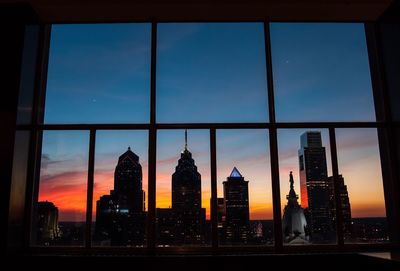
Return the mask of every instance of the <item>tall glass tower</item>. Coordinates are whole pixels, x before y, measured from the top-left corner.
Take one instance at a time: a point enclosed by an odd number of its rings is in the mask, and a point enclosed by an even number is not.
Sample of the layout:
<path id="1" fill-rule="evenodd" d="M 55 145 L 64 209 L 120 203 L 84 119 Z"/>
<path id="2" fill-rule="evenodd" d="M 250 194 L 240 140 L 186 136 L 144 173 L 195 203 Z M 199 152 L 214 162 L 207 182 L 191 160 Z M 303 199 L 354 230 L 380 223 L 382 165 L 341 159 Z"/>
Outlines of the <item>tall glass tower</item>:
<path id="1" fill-rule="evenodd" d="M 187 149 L 187 131 L 185 131 L 185 146 L 172 177 L 172 211 L 176 221 L 175 230 L 175 236 L 174 241 L 178 244 L 200 244 L 204 242 L 205 236 L 205 210 L 201 204 L 201 176 L 197 169 L 195 162 L 192 157 L 192 153 Z"/>
<path id="2" fill-rule="evenodd" d="M 326 153 L 325 149 L 322 145 L 321 133 L 318 131 L 309 131 L 301 135 L 300 144 L 300 148 L 298 152 L 299 156 L 300 182 L 301 202 L 301 207 L 306 208 L 306 213 L 308 217 L 308 224 L 310 228 L 311 240 L 316 243 L 332 242 L 334 239 L 333 221 L 331 209 L 331 191 L 327 171 Z"/>
<path id="3" fill-rule="evenodd" d="M 104 195 L 97 201 L 96 218 L 96 230 L 95 239 L 106 245 L 125 246 L 143 246 L 145 239 L 145 223 L 146 217 L 144 201 L 144 192 L 142 189 L 142 168 L 139 162 L 139 158 L 128 146 L 128 150 L 119 157 L 114 174 L 114 190 L 111 190 L 109 195 Z"/>
<path id="4" fill-rule="evenodd" d="M 227 181 L 223 182 L 224 197 L 225 201 L 226 223 L 226 232 L 225 237 L 227 243 L 237 243 L 244 244 L 248 243 L 249 235 L 249 204 L 248 181 L 245 181 L 243 176 L 240 173 L 236 167 L 234 167 L 230 175 L 227 179 Z"/>

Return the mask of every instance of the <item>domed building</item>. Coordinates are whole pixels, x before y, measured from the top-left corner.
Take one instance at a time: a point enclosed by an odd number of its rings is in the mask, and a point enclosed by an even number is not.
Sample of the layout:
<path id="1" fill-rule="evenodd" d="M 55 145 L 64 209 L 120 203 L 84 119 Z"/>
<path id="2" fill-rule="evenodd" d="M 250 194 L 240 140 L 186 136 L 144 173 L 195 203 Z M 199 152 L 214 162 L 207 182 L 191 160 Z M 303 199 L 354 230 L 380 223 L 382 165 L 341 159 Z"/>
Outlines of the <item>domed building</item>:
<path id="1" fill-rule="evenodd" d="M 309 243 L 308 239 L 308 235 L 307 222 L 304 214 L 304 210 L 298 203 L 298 196 L 294 190 L 294 182 L 292 172 L 290 172 L 290 180 L 289 178 L 290 185 L 290 189 L 289 193 L 286 197 L 288 201 L 284 209 L 283 219 L 282 221 L 284 240 L 285 243 L 296 244 L 304 244 Z"/>

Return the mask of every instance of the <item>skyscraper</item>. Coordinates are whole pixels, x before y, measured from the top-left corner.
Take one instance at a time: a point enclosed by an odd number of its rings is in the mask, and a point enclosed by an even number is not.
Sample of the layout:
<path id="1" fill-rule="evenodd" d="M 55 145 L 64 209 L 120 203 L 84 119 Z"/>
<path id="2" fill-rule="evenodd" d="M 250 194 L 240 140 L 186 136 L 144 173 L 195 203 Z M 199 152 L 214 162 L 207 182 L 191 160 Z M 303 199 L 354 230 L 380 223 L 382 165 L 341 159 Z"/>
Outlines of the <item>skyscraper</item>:
<path id="1" fill-rule="evenodd" d="M 175 231 L 175 227 L 176 223 L 174 215 L 171 208 L 157 208 L 156 211 L 157 242 L 157 246 L 162 247 L 169 246 L 175 242 L 175 236 L 174 238 Z"/>
<path id="2" fill-rule="evenodd" d="M 139 162 L 139 158 L 136 154 L 131 151 L 129 146 L 127 151 L 119 157 L 118 163 L 115 169 L 114 178 L 114 193 L 117 198 L 120 211 L 125 212 L 129 211 L 132 212 L 140 212 L 144 211 L 144 202 L 143 197 L 144 193 L 142 189 L 142 168 Z"/>
<path id="3" fill-rule="evenodd" d="M 197 169 L 191 153 L 187 147 L 187 131 L 185 131 L 185 146 L 172 177 L 172 210 L 176 221 L 175 230 L 175 242 L 178 244 L 200 244 L 204 242 L 205 234 L 205 208 L 202 208 L 201 201 L 201 176 Z"/>
<path id="4" fill-rule="evenodd" d="M 282 222 L 284 241 L 288 243 L 308 243 L 308 229 L 306 220 L 303 209 L 298 203 L 298 196 L 295 192 L 294 187 L 294 181 L 293 176 L 291 171 L 289 177 L 290 187 L 290 191 L 286 197 L 287 201 L 284 211 Z"/>
<path id="5" fill-rule="evenodd" d="M 226 221 L 225 220 L 226 228 L 226 232 L 225 237 L 227 243 L 237 243 L 244 244 L 248 242 L 250 229 L 249 226 L 249 204 L 248 181 L 245 181 L 243 176 L 240 173 L 236 167 L 234 167 L 230 175 L 227 179 L 227 181 L 223 182 L 223 186 L 225 203 Z"/>
<path id="6" fill-rule="evenodd" d="M 322 146 L 321 132 L 317 131 L 310 132 L 306 132 L 301 135 L 299 154 L 300 180 L 301 200 L 302 208 L 308 208 L 308 221 L 312 241 L 317 243 L 319 242 L 323 243 L 333 241 L 334 237 L 333 221 L 331 209 L 331 193 L 330 186 L 327 174 L 327 167 L 325 147 Z"/>
<path id="7" fill-rule="evenodd" d="M 351 207 L 348 192 L 347 187 L 344 182 L 344 179 L 342 175 L 339 175 L 337 180 L 339 189 L 340 200 L 341 206 L 343 223 L 342 226 L 344 237 L 345 239 L 349 240 L 352 236 L 352 226 Z M 327 178 L 331 187 L 332 203 L 332 217 L 335 217 L 336 207 L 335 209 L 334 198 L 334 181 L 333 176 Z"/>
<path id="8" fill-rule="evenodd" d="M 225 202 L 224 198 L 217 198 L 217 226 L 218 230 L 219 240 L 225 240 L 225 223 L 226 219 Z M 212 208 L 212 199 L 210 199 L 210 205 Z"/>
<path id="9" fill-rule="evenodd" d="M 111 190 L 109 195 L 104 195 L 97 201 L 96 220 L 96 238 L 109 241 L 110 245 L 123 246 L 140 246 L 144 245 L 145 221 L 146 216 L 144 206 L 144 192 L 142 189 L 142 168 L 139 162 L 139 157 L 128 147 L 127 151 L 119 157 L 117 167 L 116 165 L 114 176 L 114 190 Z"/>
<path id="10" fill-rule="evenodd" d="M 58 208 L 51 202 L 46 201 L 42 201 L 37 203 L 37 226 L 36 224 L 37 230 L 37 242 L 40 243 L 47 244 L 52 241 L 53 241 L 61 236 L 61 232 L 59 228 L 58 221 Z"/>

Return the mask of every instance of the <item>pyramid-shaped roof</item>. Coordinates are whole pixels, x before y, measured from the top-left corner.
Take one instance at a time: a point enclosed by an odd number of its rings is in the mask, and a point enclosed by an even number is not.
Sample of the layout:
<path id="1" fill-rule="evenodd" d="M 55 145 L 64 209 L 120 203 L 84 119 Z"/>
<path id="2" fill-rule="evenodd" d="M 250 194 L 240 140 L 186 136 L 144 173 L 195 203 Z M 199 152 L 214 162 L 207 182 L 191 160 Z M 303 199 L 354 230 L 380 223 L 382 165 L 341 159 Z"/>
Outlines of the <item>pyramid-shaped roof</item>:
<path id="1" fill-rule="evenodd" d="M 231 179 L 232 177 L 237 178 L 241 178 L 242 176 L 236 167 L 234 167 L 230 175 Z"/>

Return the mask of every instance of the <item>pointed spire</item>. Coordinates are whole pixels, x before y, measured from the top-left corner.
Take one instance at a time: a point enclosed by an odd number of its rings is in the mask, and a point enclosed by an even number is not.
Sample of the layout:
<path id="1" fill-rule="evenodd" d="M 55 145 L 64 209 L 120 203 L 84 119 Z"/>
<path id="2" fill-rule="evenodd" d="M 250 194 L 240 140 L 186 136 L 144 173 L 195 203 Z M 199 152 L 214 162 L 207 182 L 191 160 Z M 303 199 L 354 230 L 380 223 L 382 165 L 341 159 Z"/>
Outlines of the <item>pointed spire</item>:
<path id="1" fill-rule="evenodd" d="M 294 181 L 292 171 L 290 171 L 290 175 L 289 173 L 290 179 L 289 178 L 290 185 L 290 189 L 293 190 L 294 188 Z"/>
<path id="2" fill-rule="evenodd" d="M 185 129 L 185 150 L 187 150 L 187 129 Z"/>

